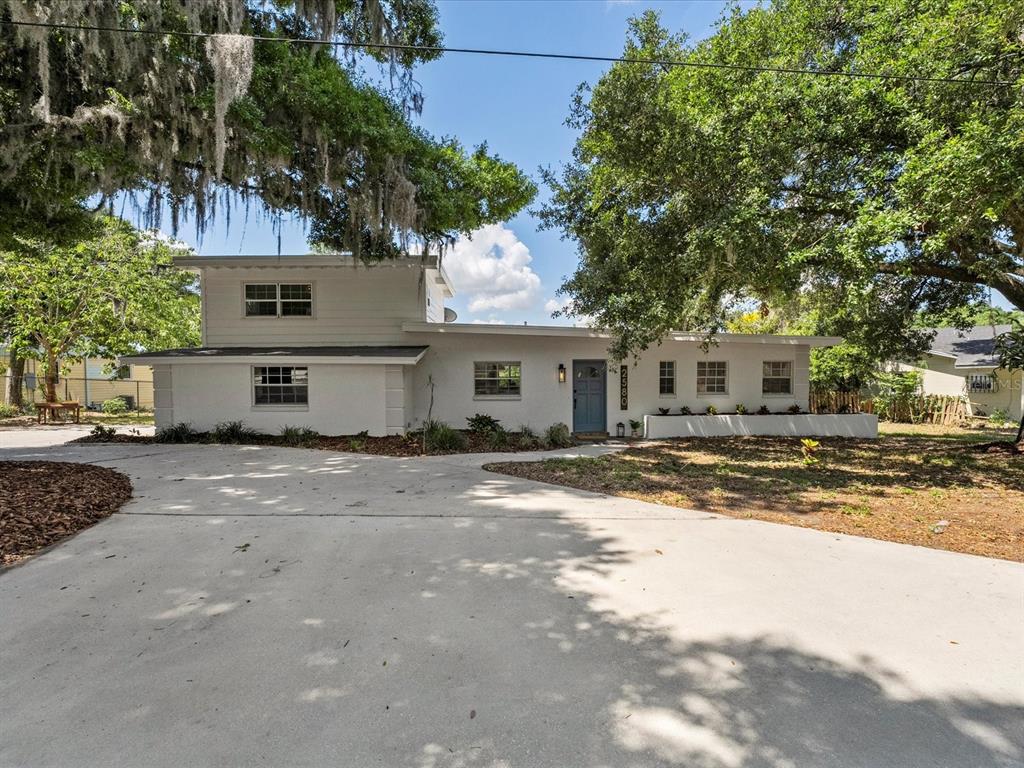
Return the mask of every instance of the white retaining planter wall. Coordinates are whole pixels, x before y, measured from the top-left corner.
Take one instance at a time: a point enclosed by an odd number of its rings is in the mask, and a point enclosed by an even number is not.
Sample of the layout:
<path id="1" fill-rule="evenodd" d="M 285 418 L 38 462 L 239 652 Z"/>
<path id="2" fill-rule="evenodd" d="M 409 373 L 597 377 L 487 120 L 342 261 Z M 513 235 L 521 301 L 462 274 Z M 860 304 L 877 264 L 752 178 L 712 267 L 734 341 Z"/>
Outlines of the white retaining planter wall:
<path id="1" fill-rule="evenodd" d="M 771 415 L 651 415 L 644 416 L 644 437 L 651 439 L 678 437 L 764 436 L 835 437 L 876 438 L 878 434 L 877 416 L 872 414 L 775 414 Z"/>

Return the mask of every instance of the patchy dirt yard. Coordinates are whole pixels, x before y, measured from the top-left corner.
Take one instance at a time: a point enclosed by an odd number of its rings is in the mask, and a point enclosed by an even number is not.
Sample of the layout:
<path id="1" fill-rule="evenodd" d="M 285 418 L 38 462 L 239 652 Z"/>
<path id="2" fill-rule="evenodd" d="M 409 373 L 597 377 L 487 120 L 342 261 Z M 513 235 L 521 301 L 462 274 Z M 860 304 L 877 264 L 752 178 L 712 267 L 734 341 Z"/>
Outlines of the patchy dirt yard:
<path id="1" fill-rule="evenodd" d="M 107 468 L 87 464 L 41 461 L 0 461 L 0 565 L 8 566 L 101 520 L 116 511 L 131 497 L 132 489 L 129 479 L 121 473 Z"/>
<path id="2" fill-rule="evenodd" d="M 898 425 L 876 440 L 822 439 L 815 455 L 817 463 L 804 464 L 799 438 L 725 438 L 681 439 L 640 445 L 616 454 L 595 458 L 553 459 L 529 463 L 505 462 L 486 465 L 489 470 L 536 480 L 657 503 L 788 524 L 1024 562 L 1024 457 L 1004 453 L 988 454 L 971 447 L 999 436 L 990 430 L 923 429 Z"/>

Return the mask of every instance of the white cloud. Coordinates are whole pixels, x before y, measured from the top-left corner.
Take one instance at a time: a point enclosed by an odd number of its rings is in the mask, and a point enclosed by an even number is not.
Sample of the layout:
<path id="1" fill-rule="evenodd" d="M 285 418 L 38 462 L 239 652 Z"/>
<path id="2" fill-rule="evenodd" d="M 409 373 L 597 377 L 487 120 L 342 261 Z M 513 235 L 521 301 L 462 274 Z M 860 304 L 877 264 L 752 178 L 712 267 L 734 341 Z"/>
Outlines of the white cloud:
<path id="1" fill-rule="evenodd" d="M 485 226 L 473 233 L 471 238 L 460 237 L 445 260 L 445 267 L 454 284 L 456 291 L 468 295 L 468 308 L 471 313 L 478 313 L 530 308 L 535 305 L 541 290 L 541 280 L 531 267 L 532 257 L 527 246 L 520 241 L 513 231 L 499 224 Z"/>
<path id="2" fill-rule="evenodd" d="M 569 300 L 565 298 L 561 299 L 555 298 L 551 298 L 546 301 L 544 305 L 544 310 L 549 314 L 553 314 L 566 308 L 569 302 Z"/>

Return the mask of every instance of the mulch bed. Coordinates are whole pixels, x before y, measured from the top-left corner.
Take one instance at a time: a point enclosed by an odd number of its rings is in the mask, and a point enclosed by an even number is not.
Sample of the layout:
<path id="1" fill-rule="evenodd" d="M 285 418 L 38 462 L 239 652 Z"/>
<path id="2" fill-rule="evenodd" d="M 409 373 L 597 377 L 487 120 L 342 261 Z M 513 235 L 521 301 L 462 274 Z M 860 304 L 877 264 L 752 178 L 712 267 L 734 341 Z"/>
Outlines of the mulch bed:
<path id="1" fill-rule="evenodd" d="M 55 543 L 109 516 L 131 498 L 132 488 L 129 478 L 118 471 L 89 464 L 40 461 L 0 461 L 0 565 L 9 566 L 29 556 L 40 549 Z"/>
<path id="2" fill-rule="evenodd" d="M 344 452 L 397 457 L 428 455 L 446 455 L 454 453 L 513 453 L 525 450 L 540 450 L 543 446 L 538 445 L 522 448 L 513 443 L 501 448 L 492 448 L 485 434 L 463 431 L 466 441 L 465 449 L 457 451 L 429 451 L 424 455 L 421 435 L 416 434 L 375 437 L 355 435 L 345 436 L 319 436 L 302 445 L 294 445 L 275 435 L 256 435 L 239 444 L 279 447 L 299 447 Z M 78 443 L 123 443 L 152 444 L 157 443 L 155 437 L 119 433 L 111 436 L 88 434 L 69 442 Z M 213 439 L 200 435 L 194 444 L 217 444 Z"/>

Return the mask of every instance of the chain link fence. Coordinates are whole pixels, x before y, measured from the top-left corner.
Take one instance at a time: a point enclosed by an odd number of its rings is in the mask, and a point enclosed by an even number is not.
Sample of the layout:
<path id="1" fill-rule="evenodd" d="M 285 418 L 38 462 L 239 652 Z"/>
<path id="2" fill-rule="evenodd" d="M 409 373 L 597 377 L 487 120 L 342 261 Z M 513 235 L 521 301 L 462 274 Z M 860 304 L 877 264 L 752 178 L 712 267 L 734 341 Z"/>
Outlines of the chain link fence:
<path id="1" fill-rule="evenodd" d="M 57 383 L 57 399 L 63 401 L 76 401 L 91 410 L 101 410 L 104 402 L 117 398 L 123 400 L 129 411 L 149 411 L 153 409 L 153 384 L 152 380 L 93 377 L 62 377 Z M 46 401 L 43 379 L 32 374 L 26 374 L 23 379 L 22 389 L 24 402 L 28 404 Z M 9 375 L 6 374 L 0 378 L 0 400 L 5 400 L 9 386 Z"/>

